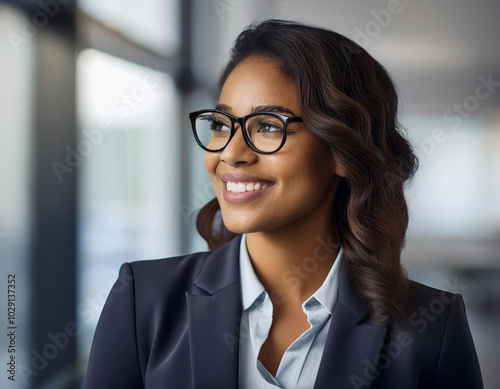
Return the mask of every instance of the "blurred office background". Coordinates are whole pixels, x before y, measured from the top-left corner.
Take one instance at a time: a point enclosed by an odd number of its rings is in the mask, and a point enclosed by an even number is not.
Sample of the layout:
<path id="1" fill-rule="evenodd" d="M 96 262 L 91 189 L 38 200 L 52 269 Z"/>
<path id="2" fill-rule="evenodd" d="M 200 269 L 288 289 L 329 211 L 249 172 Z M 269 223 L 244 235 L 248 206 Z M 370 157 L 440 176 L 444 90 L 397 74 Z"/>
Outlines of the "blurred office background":
<path id="1" fill-rule="evenodd" d="M 400 90 L 401 120 L 407 129 L 422 163 L 407 192 L 411 215 L 404 261 L 412 279 L 463 294 L 487 389 L 500 387 L 500 111 L 500 1 L 441 0 L 437 1 L 385 0 L 103 0 L 13 0 L 0 3 L 0 289 L 6 291 L 8 274 L 16 274 L 17 381 L 8 381 L 5 367 L 0 371 L 1 388 L 79 388 L 82 384 L 93 332 L 106 297 L 124 261 L 159 258 L 208 249 L 195 228 L 196 211 L 214 196 L 200 150 L 193 139 L 186 115 L 190 110 L 213 106 L 217 99 L 217 81 L 235 36 L 250 22 L 272 17 L 297 20 L 333 29 L 357 41 L 389 70 Z M 8 361 L 6 336 L 0 338 L 0 361 Z M 2 327 L 6 331 L 7 305 L 5 294 L 1 303 Z"/>

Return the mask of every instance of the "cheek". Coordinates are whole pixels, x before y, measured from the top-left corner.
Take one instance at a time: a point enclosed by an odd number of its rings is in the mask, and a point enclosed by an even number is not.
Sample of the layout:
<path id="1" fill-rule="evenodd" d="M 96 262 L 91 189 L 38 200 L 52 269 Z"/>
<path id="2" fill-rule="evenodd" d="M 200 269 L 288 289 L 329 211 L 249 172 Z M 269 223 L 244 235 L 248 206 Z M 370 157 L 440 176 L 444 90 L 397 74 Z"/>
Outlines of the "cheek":
<path id="1" fill-rule="evenodd" d="M 296 180 L 307 181 L 313 178 L 317 174 L 318 170 L 322 168 L 323 162 L 317 154 L 315 149 L 311 149 L 310 151 L 302 150 L 291 153 L 287 156 L 286 160 L 280 161 L 280 170 L 283 176 L 287 176 L 289 180 L 298 181 Z M 306 143 L 305 147 L 309 147 Z"/>
<path id="2" fill-rule="evenodd" d="M 283 172 L 283 174 L 287 176 L 287 181 L 299 190 L 309 192 L 317 190 L 327 184 L 333 173 L 330 171 L 328 158 L 322 154 L 320 149 L 311 147 L 311 152 L 295 155 L 294 159 L 287 164 Z"/>

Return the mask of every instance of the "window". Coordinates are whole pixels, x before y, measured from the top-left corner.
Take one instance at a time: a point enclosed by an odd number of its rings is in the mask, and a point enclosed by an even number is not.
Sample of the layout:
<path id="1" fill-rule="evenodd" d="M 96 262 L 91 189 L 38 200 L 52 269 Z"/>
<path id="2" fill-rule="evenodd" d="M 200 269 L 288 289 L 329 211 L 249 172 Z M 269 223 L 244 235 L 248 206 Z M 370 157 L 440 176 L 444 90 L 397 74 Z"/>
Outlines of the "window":
<path id="1" fill-rule="evenodd" d="M 100 44 L 98 51 L 88 42 L 81 42 L 82 50 L 78 53 L 76 73 L 78 137 L 73 157 L 78 160 L 78 272 L 79 294 L 76 307 L 79 326 L 82 330 L 79 340 L 79 353 L 84 361 L 88 356 L 95 327 L 109 291 L 117 278 L 120 265 L 129 261 L 161 258 L 178 254 L 181 248 L 180 214 L 179 210 L 181 187 L 181 150 L 183 125 L 181 128 L 181 96 L 173 75 L 159 70 L 162 66 L 150 66 L 152 56 L 144 63 L 124 59 L 109 53 L 127 52 L 127 43 L 132 51 L 139 47 L 156 51 L 158 60 L 170 70 L 176 67 L 165 55 L 175 56 L 173 52 L 178 47 L 179 35 L 175 17 L 178 6 L 176 1 L 117 2 L 111 1 L 105 3 L 85 0 L 79 3 L 83 10 L 101 23 L 99 34 L 106 34 L 106 44 Z M 94 24 L 84 23 L 81 28 L 93 28 Z M 86 30 L 82 35 L 93 33 Z"/>

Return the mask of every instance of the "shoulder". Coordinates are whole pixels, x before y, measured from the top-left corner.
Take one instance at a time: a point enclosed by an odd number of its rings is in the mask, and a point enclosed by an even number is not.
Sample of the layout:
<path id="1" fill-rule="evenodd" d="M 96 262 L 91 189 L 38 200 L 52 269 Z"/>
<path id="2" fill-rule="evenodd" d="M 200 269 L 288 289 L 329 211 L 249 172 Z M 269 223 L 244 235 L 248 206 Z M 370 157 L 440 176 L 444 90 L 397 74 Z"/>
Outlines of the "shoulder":
<path id="1" fill-rule="evenodd" d="M 417 282 L 411 281 L 408 301 L 406 309 L 407 317 L 406 323 L 391 328 L 389 341 L 402 347 L 403 351 L 408 354 L 415 363 L 427 367 L 422 370 L 428 373 L 438 364 L 445 339 L 449 335 L 449 327 L 453 327 L 458 323 L 462 326 L 467 323 L 462 295 L 430 287 Z"/>
<path id="2" fill-rule="evenodd" d="M 465 317 L 465 312 L 463 299 L 461 293 L 454 293 L 430 287 L 414 281 L 410 281 L 408 304 L 409 324 L 415 326 L 419 318 L 424 319 L 430 322 L 437 322 L 445 325 L 449 318 L 450 314 L 463 314 Z"/>
<path id="3" fill-rule="evenodd" d="M 461 294 L 449 292 L 424 285 L 411 280 L 409 297 L 407 307 L 407 324 L 391 327 L 388 332 L 383 350 L 385 360 L 395 369 L 387 369 L 386 374 L 379 379 L 383 387 L 396 387 L 388 382 L 396 382 L 400 379 L 399 372 L 412 372 L 419 383 L 419 387 L 440 388 L 444 389 L 460 387 L 475 388 L 482 388 L 481 373 L 465 310 L 464 302 Z M 461 288 L 455 288 L 458 292 Z"/>
<path id="4" fill-rule="evenodd" d="M 169 300 L 183 298 L 186 293 L 201 295 L 211 294 L 228 285 L 239 281 L 239 268 L 237 259 L 239 254 L 240 238 L 230 240 L 215 250 L 211 251 L 202 251 L 194 253 L 161 259 L 137 261 L 124 263 L 120 270 L 119 281 L 132 285 L 133 295 L 138 299 L 149 305 L 154 301 L 164 304 L 165 298 Z"/>
<path id="5" fill-rule="evenodd" d="M 437 306 L 441 307 L 454 302 L 457 298 L 461 298 L 461 294 L 457 292 L 459 291 L 458 287 L 455 292 L 451 292 L 431 287 L 415 281 L 410 281 L 408 305 L 410 309 L 416 309 L 423 305 L 425 305 L 435 310 Z"/>
<path id="6" fill-rule="evenodd" d="M 127 263 L 136 277 L 147 277 L 150 281 L 154 281 L 156 279 L 163 279 L 167 276 L 178 276 L 196 273 L 202 269 L 206 258 L 212 253 L 209 251 L 203 251 L 189 254 L 170 257 L 160 259 L 144 260 L 129 262 Z"/>
<path id="7" fill-rule="evenodd" d="M 420 364 L 428 366 L 427 372 L 432 372 L 432 387 L 446 388 L 457 387 L 481 388 L 482 384 L 480 368 L 466 313 L 466 309 L 462 295 L 457 292 L 462 289 L 459 284 L 451 286 L 457 293 L 449 292 L 426 286 L 412 281 L 410 287 L 410 297 L 408 307 L 408 322 L 405 330 L 398 333 L 406 335 L 407 344 L 412 349 Z"/>
<path id="8" fill-rule="evenodd" d="M 461 288 L 461 285 L 453 285 L 455 292 L 451 292 L 439 289 L 425 285 L 416 281 L 410 280 L 410 294 L 414 299 L 423 300 L 432 300 L 436 298 L 441 298 L 445 295 L 445 299 L 450 298 L 454 295 L 457 295 Z"/>
<path id="9" fill-rule="evenodd" d="M 422 340 L 427 339 L 432 342 L 443 338 L 450 320 L 466 320 L 465 307 L 461 293 L 454 293 L 430 287 L 414 281 L 410 281 L 407 309 L 408 320 L 406 329 L 415 335 L 422 334 Z"/>
<path id="10" fill-rule="evenodd" d="M 206 251 L 159 259 L 135 261 L 123 263 L 120 269 L 120 273 L 119 277 L 123 282 L 132 281 L 134 287 L 135 295 L 139 294 L 143 297 L 158 297 L 163 292 L 171 292 L 177 290 L 181 292 L 187 291 L 191 288 L 194 281 L 201 272 L 204 267 L 206 260 L 211 253 L 210 251 Z"/>

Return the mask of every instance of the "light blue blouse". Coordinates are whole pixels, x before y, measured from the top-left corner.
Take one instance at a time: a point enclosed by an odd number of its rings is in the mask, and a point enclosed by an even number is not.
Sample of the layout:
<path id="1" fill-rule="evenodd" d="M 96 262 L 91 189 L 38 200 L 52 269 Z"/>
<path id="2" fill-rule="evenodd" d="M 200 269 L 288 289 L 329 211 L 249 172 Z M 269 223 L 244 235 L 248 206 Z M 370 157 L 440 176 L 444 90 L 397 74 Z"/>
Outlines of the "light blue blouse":
<path id="1" fill-rule="evenodd" d="M 343 252 L 341 248 L 334 263 L 320 288 L 301 305 L 311 326 L 294 341 L 285 352 L 281 360 L 275 378 L 257 358 L 259 354 L 261 347 L 267 338 L 272 324 L 273 306 L 269 296 L 253 270 L 246 245 L 246 234 L 243 233 L 240 248 L 240 274 L 243 311 L 240 327 L 239 374 L 239 388 L 246 389 L 274 388 L 278 387 L 287 389 L 296 388 L 312 389 L 315 382 L 330 325 L 330 320 L 337 298 L 340 270 L 342 264 Z M 313 261 L 321 261 L 321 255 L 316 259 L 312 257 L 304 260 L 301 267 L 302 277 L 306 274 L 314 271 L 317 266 Z M 328 248 L 323 248 L 323 258 L 325 252 Z M 290 278 L 297 277 L 289 274 Z"/>

